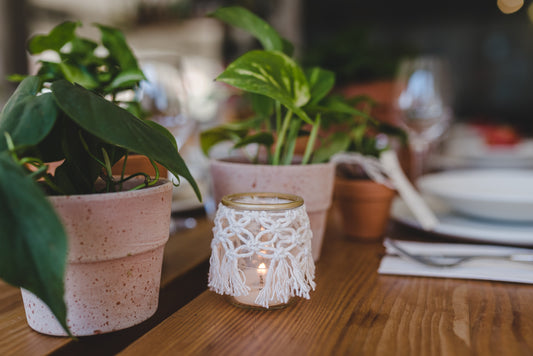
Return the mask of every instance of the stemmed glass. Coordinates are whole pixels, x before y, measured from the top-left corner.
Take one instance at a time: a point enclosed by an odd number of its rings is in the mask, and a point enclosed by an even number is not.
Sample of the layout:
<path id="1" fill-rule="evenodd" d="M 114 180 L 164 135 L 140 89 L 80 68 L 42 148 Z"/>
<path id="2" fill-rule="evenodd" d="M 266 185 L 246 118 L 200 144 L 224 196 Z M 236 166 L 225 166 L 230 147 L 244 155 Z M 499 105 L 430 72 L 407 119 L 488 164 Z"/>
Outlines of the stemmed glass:
<path id="1" fill-rule="evenodd" d="M 196 124 L 189 115 L 188 96 L 181 67 L 181 57 L 173 52 L 155 51 L 140 52 L 139 57 L 139 63 L 147 79 L 140 82 L 140 89 L 136 92 L 137 99 L 141 104 L 142 110 L 147 114 L 149 119 L 155 121 L 168 129 L 175 137 L 180 149 L 192 134 Z"/>
<path id="2" fill-rule="evenodd" d="M 197 162 L 191 162 L 190 155 L 192 142 L 198 128 L 198 122 L 190 115 L 189 98 L 183 67 L 183 59 L 178 53 L 162 51 L 141 51 L 138 56 L 140 65 L 146 78 L 142 81 L 135 95 L 146 118 L 166 127 L 174 136 L 181 155 L 186 162 L 196 181 L 200 184 Z M 195 218 L 187 214 L 187 210 L 193 210 L 203 206 L 195 198 L 192 188 L 184 179 L 180 179 L 180 189 L 175 189 L 173 193 L 171 228 L 171 234 L 182 228 L 193 228 L 197 225 Z M 167 177 L 175 181 L 174 176 L 169 172 Z M 183 213 L 179 216 L 173 213 L 178 212 Z"/>
<path id="3" fill-rule="evenodd" d="M 395 100 L 394 104 L 399 121 L 408 132 L 410 147 L 412 151 L 410 176 L 413 181 L 424 173 L 424 161 L 431 144 L 439 138 L 448 127 L 452 117 L 450 77 L 448 65 L 442 58 L 431 56 L 423 56 L 415 58 L 402 60 L 398 69 L 395 86 Z"/>

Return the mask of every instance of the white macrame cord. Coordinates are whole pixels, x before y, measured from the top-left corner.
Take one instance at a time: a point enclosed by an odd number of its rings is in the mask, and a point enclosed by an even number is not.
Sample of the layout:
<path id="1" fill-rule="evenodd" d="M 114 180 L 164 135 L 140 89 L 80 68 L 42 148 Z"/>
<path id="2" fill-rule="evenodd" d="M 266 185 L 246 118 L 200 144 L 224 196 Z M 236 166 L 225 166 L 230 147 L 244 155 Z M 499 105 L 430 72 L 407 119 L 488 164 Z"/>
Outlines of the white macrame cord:
<path id="1" fill-rule="evenodd" d="M 266 308 L 274 301 L 287 303 L 290 297 L 297 296 L 309 299 L 309 292 L 315 288 L 314 276 L 315 268 L 311 252 L 311 242 L 312 234 L 304 205 L 293 209 L 269 211 L 265 210 L 242 210 L 228 207 L 220 202 L 215 219 L 215 225 L 213 229 L 214 237 L 211 244 L 212 252 L 210 259 L 209 288 L 217 293 L 230 295 L 235 297 L 248 295 L 251 289 L 246 283 L 246 275 L 243 270 L 242 261 L 259 259 L 267 262 L 268 268 L 264 279 L 264 283 L 257 296 L 255 303 Z"/>

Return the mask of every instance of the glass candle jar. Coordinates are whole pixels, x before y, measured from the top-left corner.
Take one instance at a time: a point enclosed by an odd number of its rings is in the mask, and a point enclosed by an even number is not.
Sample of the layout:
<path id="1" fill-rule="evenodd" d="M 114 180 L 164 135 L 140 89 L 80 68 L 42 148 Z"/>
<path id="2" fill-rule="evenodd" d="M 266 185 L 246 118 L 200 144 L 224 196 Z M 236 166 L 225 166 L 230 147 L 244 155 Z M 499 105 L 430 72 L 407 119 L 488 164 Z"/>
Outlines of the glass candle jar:
<path id="1" fill-rule="evenodd" d="M 223 197 L 218 207 L 213 230 L 212 252 L 210 260 L 209 287 L 217 293 L 229 295 L 232 303 L 239 306 L 262 309 L 281 308 L 285 306 L 295 297 L 309 298 L 309 292 L 315 288 L 314 277 L 315 267 L 311 252 L 311 242 L 312 234 L 303 199 L 295 195 L 276 193 L 238 193 Z"/>

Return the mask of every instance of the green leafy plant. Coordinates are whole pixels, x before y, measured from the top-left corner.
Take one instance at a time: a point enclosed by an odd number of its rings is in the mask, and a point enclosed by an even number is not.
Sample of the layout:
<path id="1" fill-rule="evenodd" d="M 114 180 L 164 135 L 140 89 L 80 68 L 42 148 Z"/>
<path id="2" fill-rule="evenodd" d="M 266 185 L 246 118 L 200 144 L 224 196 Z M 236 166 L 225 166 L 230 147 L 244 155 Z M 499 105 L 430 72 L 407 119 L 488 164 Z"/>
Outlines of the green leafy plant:
<path id="1" fill-rule="evenodd" d="M 234 150 L 252 144 L 257 144 L 259 148 L 254 156 L 249 158 L 253 162 L 258 162 L 261 147 L 265 147 L 267 163 L 274 165 L 287 165 L 293 163 L 297 140 L 303 137 L 307 139 L 301 162 L 303 164 L 326 162 L 334 154 L 349 148 L 363 150 L 365 154 L 370 150 L 367 133 L 369 128 L 380 129 L 388 125 L 381 123 L 372 117 L 365 111 L 355 108 L 356 101 L 367 100 L 361 97 L 349 99 L 334 94 L 335 76 L 333 72 L 318 67 L 304 68 L 291 56 L 293 49 L 292 44 L 278 34 L 268 23 L 242 7 L 224 7 L 215 11 L 212 16 L 234 26 L 249 32 L 261 43 L 263 49 L 251 50 L 235 60 L 215 79 L 239 89 L 249 96 L 254 115 L 246 120 L 228 123 L 212 128 L 201 133 L 201 145 L 206 156 L 216 144 L 225 141 L 232 141 Z M 335 126 L 342 128 L 336 131 Z"/>
<path id="2" fill-rule="evenodd" d="M 47 35 L 34 36 L 28 43 L 28 49 L 33 55 L 49 49 L 59 54 L 60 62 L 43 61 L 37 75 L 25 77 L 0 113 L 0 224 L 0 277 L 10 284 L 30 290 L 44 301 L 67 331 L 63 281 L 67 252 L 67 238 L 63 227 L 46 197 L 52 194 L 68 195 L 98 193 L 95 187 L 97 180 L 105 182 L 105 192 L 119 191 L 130 176 L 113 177 L 110 167 L 123 157 L 127 160 L 128 152 L 134 152 L 147 156 L 151 161 L 160 163 L 177 177 L 182 176 L 190 183 L 200 200 L 201 196 L 197 185 L 178 151 L 175 139 L 165 128 L 151 121 L 140 119 L 126 109 L 135 106 L 115 100 L 118 93 L 135 87 L 144 77 L 122 34 L 118 30 L 98 25 L 102 35 L 103 56 L 94 52 L 100 44 L 76 36 L 75 31 L 80 23 L 66 22 L 56 27 Z M 135 188 L 153 185 L 159 177 L 153 179 L 143 172 L 132 175 L 144 175 L 144 184 Z M 61 162 L 53 175 L 48 172 L 48 162 Z"/>

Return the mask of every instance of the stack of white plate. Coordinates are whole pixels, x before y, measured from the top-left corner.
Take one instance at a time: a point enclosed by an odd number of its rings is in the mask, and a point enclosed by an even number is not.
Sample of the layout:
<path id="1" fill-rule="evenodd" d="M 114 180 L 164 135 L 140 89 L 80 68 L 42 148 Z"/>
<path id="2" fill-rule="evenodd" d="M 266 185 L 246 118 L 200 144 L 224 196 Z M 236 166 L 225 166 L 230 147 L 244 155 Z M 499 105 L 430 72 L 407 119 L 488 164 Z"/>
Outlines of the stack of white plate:
<path id="1" fill-rule="evenodd" d="M 423 176 L 418 180 L 417 185 L 424 197 L 437 215 L 439 222 L 433 232 L 455 237 L 486 242 L 521 245 L 533 245 L 533 171 L 522 169 L 473 169 L 448 171 Z M 398 199 L 393 204 L 392 215 L 396 220 L 414 227 L 419 228 L 417 221 L 402 201 Z"/>

